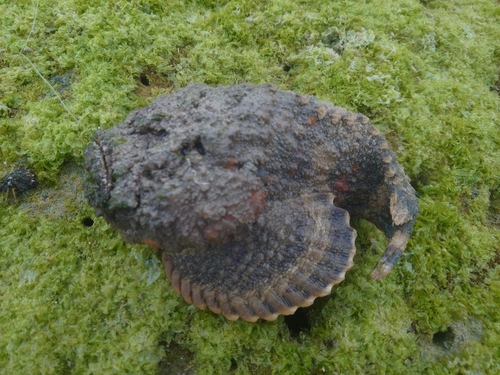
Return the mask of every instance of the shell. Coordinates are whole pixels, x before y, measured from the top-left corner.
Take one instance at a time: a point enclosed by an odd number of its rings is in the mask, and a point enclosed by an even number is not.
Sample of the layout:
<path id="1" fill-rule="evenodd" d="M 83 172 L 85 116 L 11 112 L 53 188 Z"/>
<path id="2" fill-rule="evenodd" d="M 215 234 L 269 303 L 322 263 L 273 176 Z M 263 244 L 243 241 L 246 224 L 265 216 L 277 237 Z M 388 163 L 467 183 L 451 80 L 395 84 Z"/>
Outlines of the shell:
<path id="1" fill-rule="evenodd" d="M 311 97 L 265 85 L 256 87 L 246 84 L 213 88 L 202 84 L 191 84 L 167 96 L 160 97 L 149 106 L 132 112 L 123 124 L 107 130 L 96 132 L 94 141 L 85 150 L 86 181 L 85 192 L 88 201 L 127 242 L 146 244 L 161 251 L 166 273 L 174 288 L 185 300 L 201 309 L 207 308 L 232 320 L 240 318 L 253 322 L 259 318 L 274 320 L 281 314 L 292 314 L 298 307 L 311 305 L 316 297 L 328 295 L 333 285 L 341 282 L 354 261 L 356 231 L 349 226 L 349 213 L 373 222 L 388 237 L 388 246 L 371 276 L 379 280 L 390 272 L 406 246 L 419 210 L 415 192 L 384 138 L 366 117 Z"/>

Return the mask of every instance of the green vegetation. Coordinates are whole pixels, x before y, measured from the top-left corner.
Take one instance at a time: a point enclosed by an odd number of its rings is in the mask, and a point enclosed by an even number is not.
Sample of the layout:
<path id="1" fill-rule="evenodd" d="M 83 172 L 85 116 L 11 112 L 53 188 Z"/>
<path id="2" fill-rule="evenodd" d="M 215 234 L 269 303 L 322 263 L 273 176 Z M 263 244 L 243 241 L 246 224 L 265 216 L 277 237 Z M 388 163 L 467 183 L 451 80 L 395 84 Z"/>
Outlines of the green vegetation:
<path id="1" fill-rule="evenodd" d="M 491 87 L 499 87 L 500 45 L 500 4 L 496 0 L 454 1 L 434 0 L 300 1 L 120 0 L 0 1 L 0 176 L 5 175 L 20 164 L 32 166 L 41 180 L 41 189 L 21 197 L 0 195 L 0 374 L 170 374 L 178 368 L 200 374 L 333 374 L 431 373 L 436 374 L 500 373 L 500 96 Z M 275 322 L 230 322 L 209 312 L 195 310 L 172 291 L 154 251 L 144 246 L 127 246 L 115 232 L 84 203 L 82 189 L 82 152 L 97 127 L 108 128 L 122 121 L 130 111 L 193 81 L 216 85 L 240 82 L 274 83 L 280 87 L 310 94 L 367 115 L 386 135 L 418 192 L 422 211 L 406 253 L 389 278 L 377 283 L 368 277 L 385 246 L 385 238 L 370 224 L 356 220 L 358 253 L 345 281 L 304 313 L 310 328 L 298 332 L 281 317 Z"/>

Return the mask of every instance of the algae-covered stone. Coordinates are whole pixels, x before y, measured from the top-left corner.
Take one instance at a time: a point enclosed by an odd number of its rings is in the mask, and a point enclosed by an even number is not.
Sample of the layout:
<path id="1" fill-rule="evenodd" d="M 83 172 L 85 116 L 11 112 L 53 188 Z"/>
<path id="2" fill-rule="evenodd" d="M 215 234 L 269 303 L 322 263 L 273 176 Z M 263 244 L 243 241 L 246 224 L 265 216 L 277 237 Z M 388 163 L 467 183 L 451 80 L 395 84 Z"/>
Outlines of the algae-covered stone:
<path id="1" fill-rule="evenodd" d="M 202 84 L 192 84 L 132 113 L 123 124 L 105 131 L 99 131 L 84 153 L 87 172 L 86 195 L 90 203 L 130 243 L 144 243 L 161 250 L 166 272 L 174 288 L 188 303 L 220 313 L 230 319 L 242 318 L 251 322 L 261 318 L 273 320 L 280 314 L 292 314 L 298 307 L 310 305 L 316 297 L 329 294 L 333 285 L 341 281 L 353 262 L 356 232 L 349 226 L 349 213 L 373 222 L 388 238 L 388 247 L 371 276 L 378 280 L 390 272 L 406 246 L 418 213 L 418 205 L 414 190 L 384 138 L 366 117 L 306 95 L 282 91 L 271 85 L 254 87 L 246 84 L 213 88 Z"/>

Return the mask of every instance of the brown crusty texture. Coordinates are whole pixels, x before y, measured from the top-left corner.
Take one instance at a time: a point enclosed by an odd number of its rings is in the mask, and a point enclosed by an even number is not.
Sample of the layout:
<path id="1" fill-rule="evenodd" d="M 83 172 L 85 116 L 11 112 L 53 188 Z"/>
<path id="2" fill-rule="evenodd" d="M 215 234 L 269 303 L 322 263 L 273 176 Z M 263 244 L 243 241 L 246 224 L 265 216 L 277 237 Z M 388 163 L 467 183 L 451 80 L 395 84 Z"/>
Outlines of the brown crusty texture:
<path id="1" fill-rule="evenodd" d="M 388 237 L 388 246 L 371 277 L 381 279 L 390 272 L 406 246 L 418 213 L 418 205 L 414 190 L 384 138 L 366 117 L 311 97 L 265 85 L 256 87 L 246 84 L 213 88 L 202 84 L 192 84 L 167 96 L 160 97 L 149 106 L 132 112 L 123 124 L 110 129 L 97 131 L 94 140 L 85 151 L 86 180 L 85 193 L 90 203 L 127 242 L 147 244 L 161 251 L 167 275 L 176 291 L 188 302 L 202 309 L 207 308 L 228 318 L 255 321 L 259 318 L 274 320 L 281 314 L 292 314 L 298 307 L 311 305 L 316 297 L 329 294 L 333 285 L 341 282 L 353 263 L 356 233 L 349 225 L 349 214 L 358 216 L 374 223 Z"/>

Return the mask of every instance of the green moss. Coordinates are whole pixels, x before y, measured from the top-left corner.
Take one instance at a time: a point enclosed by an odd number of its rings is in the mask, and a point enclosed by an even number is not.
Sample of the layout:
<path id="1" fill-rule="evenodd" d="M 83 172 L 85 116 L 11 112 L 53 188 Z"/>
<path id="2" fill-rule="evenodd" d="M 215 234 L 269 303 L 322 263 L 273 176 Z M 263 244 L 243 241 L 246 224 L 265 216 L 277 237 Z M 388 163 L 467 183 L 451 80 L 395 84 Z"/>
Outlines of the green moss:
<path id="1" fill-rule="evenodd" d="M 167 373 L 174 353 L 184 353 L 188 363 L 175 365 L 200 374 L 222 373 L 255 374 L 288 373 L 500 373 L 500 225 L 500 98 L 494 88 L 500 64 L 500 6 L 494 0 L 460 1 L 261 1 L 59 1 L 40 0 L 36 3 L 0 1 L 0 175 L 10 172 L 20 160 L 33 166 L 41 180 L 42 189 L 14 200 L 0 196 L 0 368 L 7 374 Z M 84 203 L 81 187 L 82 152 L 95 129 L 117 125 L 132 110 L 193 81 L 219 85 L 246 81 L 256 83 L 272 82 L 285 89 L 301 91 L 366 114 L 383 130 L 418 192 L 422 211 L 409 247 L 393 273 L 381 282 L 370 281 L 368 276 L 385 246 L 385 238 L 368 223 L 354 221 L 359 234 L 354 267 L 332 294 L 307 311 L 310 328 L 292 336 L 284 320 L 254 323 L 232 322 L 185 304 L 171 289 L 154 252 L 144 246 L 128 246 Z M 437 333 L 450 331 L 456 336 L 442 344 Z M 25 57 L 27 57 L 58 94 L 47 86 Z"/>

